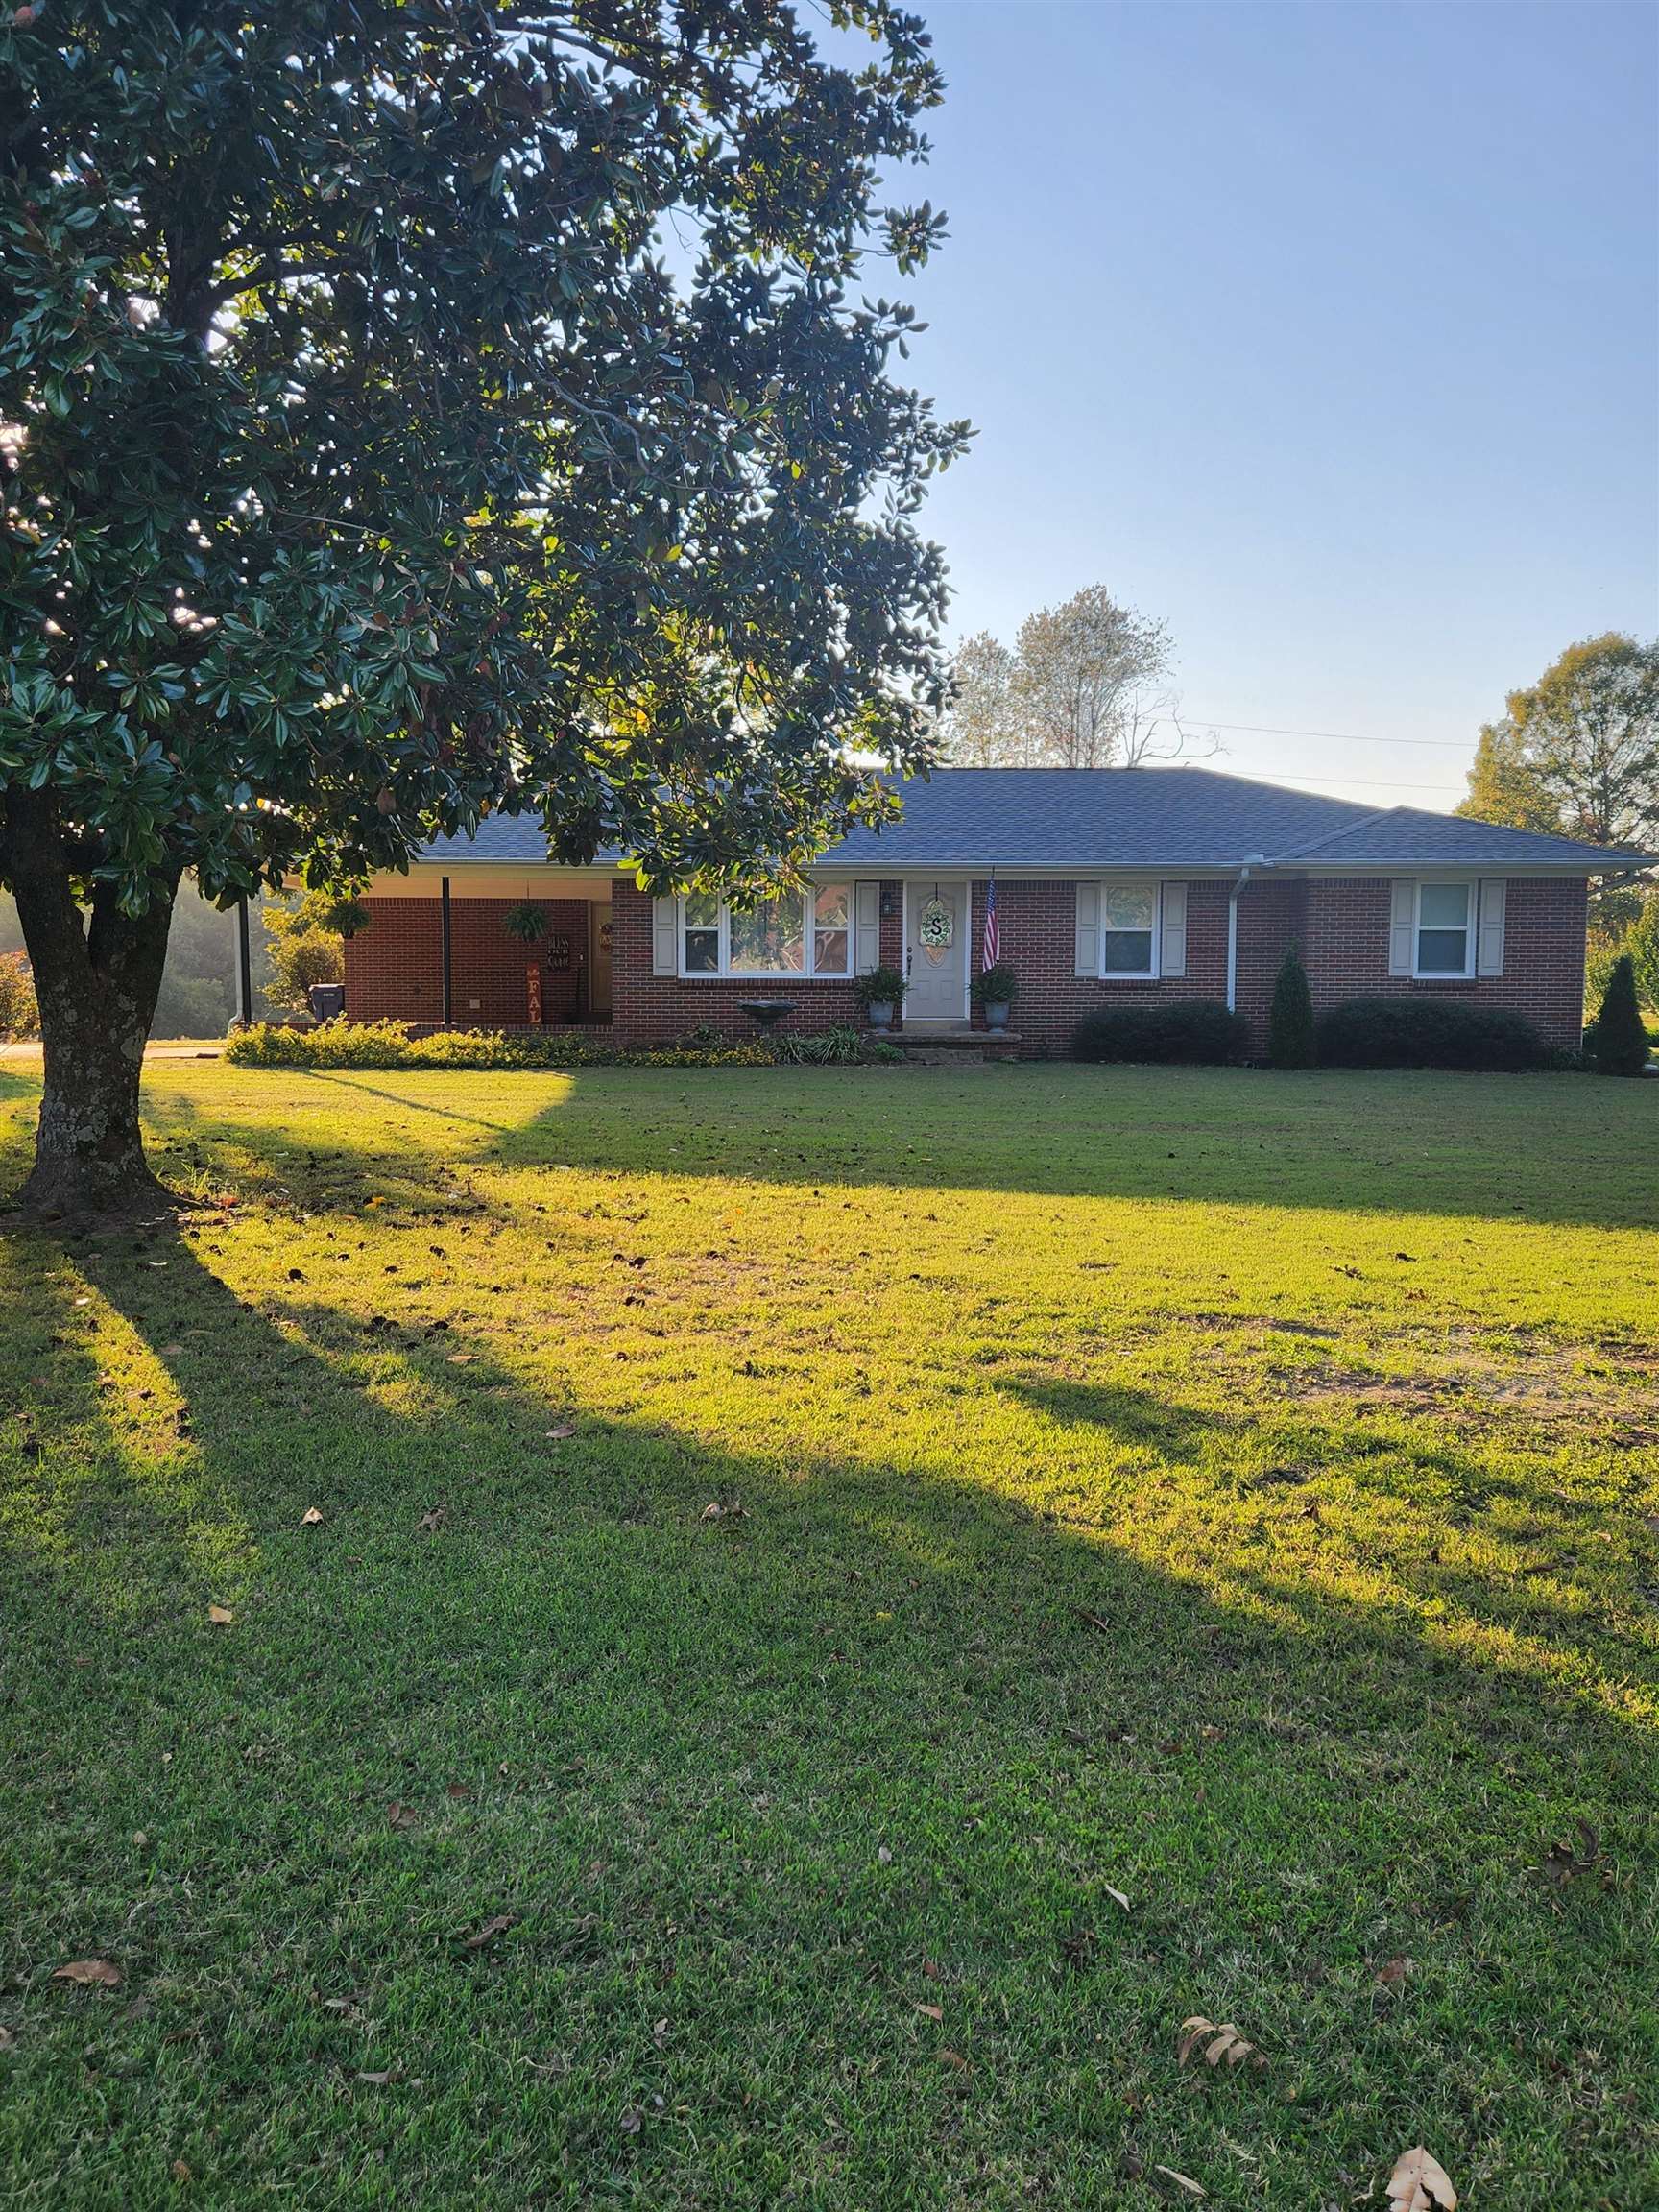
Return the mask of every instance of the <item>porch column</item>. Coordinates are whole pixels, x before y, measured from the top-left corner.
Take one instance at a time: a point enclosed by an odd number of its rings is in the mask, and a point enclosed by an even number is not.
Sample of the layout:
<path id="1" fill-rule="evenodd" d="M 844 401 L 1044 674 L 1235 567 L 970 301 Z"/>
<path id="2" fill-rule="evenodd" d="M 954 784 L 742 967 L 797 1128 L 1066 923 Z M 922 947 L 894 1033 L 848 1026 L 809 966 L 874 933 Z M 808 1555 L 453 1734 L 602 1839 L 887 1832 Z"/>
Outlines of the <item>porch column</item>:
<path id="1" fill-rule="evenodd" d="M 446 874 L 441 882 L 442 950 L 442 1021 L 445 1029 L 452 1024 L 452 958 L 450 878 Z"/>

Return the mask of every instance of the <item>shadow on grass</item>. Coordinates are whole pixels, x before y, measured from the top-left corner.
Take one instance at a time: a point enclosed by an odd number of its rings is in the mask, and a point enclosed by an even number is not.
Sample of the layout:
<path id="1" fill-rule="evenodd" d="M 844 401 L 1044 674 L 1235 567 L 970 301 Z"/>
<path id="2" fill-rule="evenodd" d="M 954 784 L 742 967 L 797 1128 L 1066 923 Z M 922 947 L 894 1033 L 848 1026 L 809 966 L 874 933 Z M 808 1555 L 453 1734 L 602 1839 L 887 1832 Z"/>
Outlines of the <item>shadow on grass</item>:
<path id="1" fill-rule="evenodd" d="M 133 2087 L 106 2087 L 99 2152 L 112 2171 L 156 2130 L 156 2106 L 224 2114 L 220 2185 L 266 2186 L 283 2165 L 259 2132 L 278 2108 L 380 2160 L 374 2184 L 453 2200 L 486 2154 L 534 2159 L 549 2129 L 580 2184 L 650 2201 L 779 2202 L 833 2106 L 847 2205 L 968 2185 L 1014 2142 L 1048 2141 L 1084 2020 L 1110 2019 L 1112 2094 L 1054 2151 L 1060 2194 L 1122 2186 L 1116 2162 L 1180 2096 L 1165 2031 L 1199 2001 L 1294 2021 L 1300 2043 L 1339 2036 L 1332 1984 L 1369 1986 L 1373 1955 L 1431 1949 L 1441 1975 L 1526 1986 L 1527 2036 L 1581 2036 L 1572 2007 L 1587 1973 L 1617 2008 L 1644 1941 L 1632 1894 L 1551 1890 L 1526 1873 L 1574 1811 L 1631 1843 L 1648 1743 L 1606 1692 L 1637 1654 L 1565 1604 L 1533 1595 L 1521 1637 L 1505 1587 L 1418 1551 L 1396 1569 L 1397 1601 L 1359 1603 L 1338 1587 L 1315 1523 L 1273 1521 L 1253 1548 L 1221 1521 L 1181 1575 L 972 1479 L 940 1445 L 930 1467 L 725 1450 L 641 1410 L 626 1419 L 539 1394 L 490 1334 L 423 1321 L 399 1280 L 378 1312 L 327 1293 L 312 1222 L 297 1277 L 251 1308 L 212 1265 L 229 1225 L 208 1214 L 101 1238 L 14 1238 L 5 1256 L 33 1384 L 6 1524 L 10 1616 L 26 1623 L 12 1689 L 13 1810 L 49 1804 L 106 1761 L 111 1821 L 151 1819 L 123 1767 L 125 1738 L 179 1745 L 165 1817 L 210 1934 L 169 1903 L 110 1934 L 85 1924 L 87 1811 L 66 1863 L 34 1891 L 12 1942 L 36 2037 L 81 2079 L 91 2045 L 43 1984 L 49 1962 L 109 1943 L 158 2000 L 120 2051 Z M 1472 2014 L 1443 1994 L 1440 2030 L 1366 2004 L 1364 2035 L 1310 2065 L 1319 2089 L 1272 2123 L 1311 2172 L 1461 2125 L 1520 2024 Z M 1190 1466 L 1214 1418 L 1155 1390 L 999 1381 L 998 1392 L 1039 1421 L 1112 1431 Z M 885 2056 L 921 1956 L 986 1996 L 968 2084 Z M 349 2046 L 319 1994 L 381 1983 L 407 2035 L 456 2037 L 362 2106 Z M 1618 2175 L 1629 2116 L 1578 2110 L 1567 2087 L 1527 2076 L 1594 2172 Z M 1249 1454 L 1318 1455 L 1319 1423 L 1278 1407 L 1235 1413 L 1227 1439 Z M 291 1171 L 268 1131 L 194 1132 L 178 1112 L 169 1142 Z M 517 1917 L 496 1977 L 456 1961 L 454 1931 L 504 1907 Z M 708 2068 L 698 2131 L 651 2118 L 689 2051 Z M 112 1418 L 108 1334 L 91 1343 L 89 1295 L 129 1345 Z M 383 1155 L 334 1151 L 318 1176 L 382 1180 Z M 1061 1952 L 1084 1924 L 1102 1960 L 1074 1981 Z M 413 1804 L 425 1849 L 387 1832 L 387 1802 Z M 999 2060 L 998 2005 L 1037 2040 Z M 1478 1660 L 1458 1645 L 1462 1627 L 1501 1635 Z M 37 2122 L 36 2165 L 71 2152 Z M 1476 1474 L 1437 1444 L 1436 1477 Z M 1121 1921 L 1101 1882 L 1135 1892 Z"/>
<path id="2" fill-rule="evenodd" d="M 520 1167 L 551 1165 L 865 1188 L 916 1188 L 1624 1226 L 1659 1226 L 1659 1194 L 1647 1166 L 1658 1129 L 1654 1091 L 1572 1076 L 1475 1076 L 1399 1072 L 1294 1074 L 1203 1069 L 1086 1068 L 1052 1064 L 974 1070 L 575 1070 L 562 1077 L 559 1102 L 535 1108 L 474 1155 Z M 457 1120 L 474 1119 L 421 1096 L 445 1076 L 338 1077 L 329 1085 Z"/>

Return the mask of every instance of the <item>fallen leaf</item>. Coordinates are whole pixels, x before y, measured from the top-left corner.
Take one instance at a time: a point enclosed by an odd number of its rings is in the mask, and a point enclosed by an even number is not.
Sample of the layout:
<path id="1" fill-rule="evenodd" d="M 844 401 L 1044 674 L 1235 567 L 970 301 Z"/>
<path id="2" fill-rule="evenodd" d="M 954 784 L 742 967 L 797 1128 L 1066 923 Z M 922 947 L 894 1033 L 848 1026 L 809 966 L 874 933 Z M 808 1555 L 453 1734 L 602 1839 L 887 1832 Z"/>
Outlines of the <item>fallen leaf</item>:
<path id="1" fill-rule="evenodd" d="M 319 1508 L 312 1506 L 307 1509 L 301 1517 L 301 1526 L 305 1527 L 313 1527 L 321 1525 L 325 1517 Z"/>
<path id="2" fill-rule="evenodd" d="M 397 2077 L 397 2069 L 393 2068 L 381 2071 L 359 2070 L 354 2078 L 359 2081 L 370 2085 L 384 2086 L 392 2082 Z"/>
<path id="3" fill-rule="evenodd" d="M 193 2177 L 193 2173 L 187 2162 L 180 2157 L 172 2161 L 171 2172 L 173 2178 L 181 2183 L 188 2183 Z"/>
<path id="4" fill-rule="evenodd" d="M 1101 1886 L 1106 1894 L 1122 1910 L 1126 1911 L 1131 1910 L 1130 1900 L 1125 1894 L 1111 1885 L 1103 1882 Z"/>
<path id="5" fill-rule="evenodd" d="M 878 1848 L 877 1858 L 878 1864 L 885 1865 L 892 1863 L 893 1855 L 891 1849 L 883 1844 Z"/>
<path id="6" fill-rule="evenodd" d="M 93 1986 L 115 1987 L 124 1980 L 120 1969 L 108 1960 L 93 1958 L 69 1961 L 54 1971 L 52 1979 L 79 1986 Z"/>
<path id="7" fill-rule="evenodd" d="M 451 1799 L 460 1800 L 469 1799 L 475 1794 L 471 1786 L 458 1782 L 452 1782 L 446 1785 L 445 1794 Z"/>
<path id="8" fill-rule="evenodd" d="M 1153 2173 L 1164 2176 L 1194 2198 L 1205 2198 L 1208 2193 L 1200 2183 L 1176 2170 L 1163 2164 L 1155 2164 L 1152 2169 Z"/>
<path id="9" fill-rule="evenodd" d="M 429 1510 L 420 1518 L 416 1526 L 416 1532 L 428 1535 L 435 1532 L 443 1527 L 447 1518 L 446 1507 L 440 1505 Z"/>
<path id="10" fill-rule="evenodd" d="M 960 2071 L 970 2071 L 969 2061 L 951 2047 L 941 2047 L 936 2055 L 938 2062 Z"/>
<path id="11" fill-rule="evenodd" d="M 1390 2212 L 1455 2212 L 1459 2199 L 1443 2168 L 1426 2148 L 1419 2146 L 1407 2151 L 1396 2163 L 1388 2179 Z"/>
<path id="12" fill-rule="evenodd" d="M 1405 1980 L 1411 1970 L 1412 1960 L 1403 1957 L 1391 1959 L 1376 1971 L 1376 1980 L 1379 1985 L 1390 1985 Z"/>
<path id="13" fill-rule="evenodd" d="M 464 1939 L 463 1948 L 469 1950 L 478 1950 L 488 1945 L 493 1938 L 511 1929 L 516 1923 L 516 1916 L 509 1914 L 498 1914 L 489 1919 L 473 1934 Z"/>
<path id="14" fill-rule="evenodd" d="M 463 1352 L 447 1356 L 447 1363 L 461 1365 L 475 1363 L 478 1356 L 474 1354 Z"/>
<path id="15" fill-rule="evenodd" d="M 93 1303 L 90 1297 L 85 1295 L 76 1296 L 72 1303 L 77 1310 L 88 1307 Z"/>
<path id="16" fill-rule="evenodd" d="M 1179 2064 L 1186 2065 L 1200 2043 L 1207 2043 L 1203 2055 L 1207 2064 L 1214 2068 L 1224 2059 L 1231 2068 L 1247 2062 L 1260 2069 L 1266 2064 L 1265 2056 L 1230 2023 L 1215 2023 L 1203 2016 L 1191 2016 L 1183 2022 L 1183 2031 L 1177 2053 Z"/>
<path id="17" fill-rule="evenodd" d="M 214 1602 L 207 1607 L 207 1618 L 210 1623 L 217 1625 L 228 1625 L 235 1622 L 236 1616 L 232 1609 Z"/>
<path id="18" fill-rule="evenodd" d="M 1110 1634 L 1114 1632 L 1111 1623 L 1098 1613 L 1088 1609 L 1078 1608 L 1078 1617 L 1083 1623 L 1102 1633 Z"/>
<path id="19" fill-rule="evenodd" d="M 1588 1821 L 1581 1818 L 1575 1824 L 1578 1851 L 1565 1839 L 1558 1839 L 1549 1849 L 1539 1870 L 1547 1880 L 1563 1885 L 1590 1870 L 1601 1859 L 1599 1833 Z"/>
<path id="20" fill-rule="evenodd" d="M 14 2031 L 5 2026 L 0 2026 L 0 2052 L 6 2051 L 14 2047 L 17 2039 Z"/>
<path id="21" fill-rule="evenodd" d="M 393 1801 L 388 1808 L 388 1822 L 394 1829 L 404 1830 L 412 1829 L 419 1824 L 420 1815 L 415 1807 L 403 1801 Z"/>
<path id="22" fill-rule="evenodd" d="M 921 2014 L 936 2022 L 943 2021 L 943 2009 L 939 2005 L 928 2003 L 916 2003 L 915 2009 Z"/>
<path id="23" fill-rule="evenodd" d="M 545 1431 L 545 1436 L 551 1440 L 563 1440 L 576 1434 L 576 1424 L 568 1422 L 557 1424 Z"/>
<path id="24" fill-rule="evenodd" d="M 643 2121 L 643 2113 L 637 2107 L 624 2107 L 618 2118 L 618 2127 L 624 2134 L 635 2135 L 640 2131 Z"/>

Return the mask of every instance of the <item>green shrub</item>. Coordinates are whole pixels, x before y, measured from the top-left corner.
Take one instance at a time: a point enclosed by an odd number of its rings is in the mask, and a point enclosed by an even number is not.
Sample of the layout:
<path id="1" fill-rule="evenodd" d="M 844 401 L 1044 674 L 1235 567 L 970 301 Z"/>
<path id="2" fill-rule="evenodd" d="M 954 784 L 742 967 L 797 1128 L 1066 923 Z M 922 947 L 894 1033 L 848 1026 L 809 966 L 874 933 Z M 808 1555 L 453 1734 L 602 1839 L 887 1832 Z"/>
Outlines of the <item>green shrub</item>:
<path id="1" fill-rule="evenodd" d="M 907 980 L 901 971 L 888 967 L 878 967 L 856 977 L 854 985 L 855 1000 L 866 1012 L 873 1003 L 902 1004 L 908 989 Z"/>
<path id="2" fill-rule="evenodd" d="M 1317 1062 L 1314 1018 L 1308 977 L 1295 946 L 1287 947 L 1278 972 L 1267 1025 L 1267 1060 L 1274 1069 L 1297 1070 L 1310 1068 Z"/>
<path id="3" fill-rule="evenodd" d="M 27 1038 L 38 1034 L 38 1013 L 30 962 L 23 952 L 0 955 L 0 1038 Z"/>
<path id="4" fill-rule="evenodd" d="M 848 1024 L 816 1036 L 731 1039 L 710 1028 L 699 1028 L 677 1040 L 623 1050 L 598 1040 L 561 1032 L 522 1036 L 484 1030 L 450 1030 L 417 1036 L 403 1023 L 334 1022 L 314 1027 L 258 1023 L 234 1032 L 226 1046 L 226 1059 L 240 1066 L 293 1069 L 391 1070 L 421 1068 L 516 1070 L 556 1070 L 613 1065 L 665 1067 L 766 1067 L 786 1060 L 805 1064 L 902 1060 L 903 1054 Z"/>
<path id="5" fill-rule="evenodd" d="M 1625 936 L 1623 949 L 1631 958 L 1639 1002 L 1659 1013 L 1659 889 L 1647 895 L 1640 915 Z"/>
<path id="6" fill-rule="evenodd" d="M 1647 1036 L 1638 1004 L 1633 961 L 1626 953 L 1615 961 L 1596 1021 L 1586 1035 L 1586 1049 L 1596 1070 L 1604 1075 L 1638 1076 L 1644 1072 L 1648 1057 Z"/>
<path id="7" fill-rule="evenodd" d="M 1357 1068 L 1420 1068 L 1511 1071 L 1547 1066 L 1551 1055 L 1537 1032 L 1519 1013 L 1442 998 L 1403 997 L 1351 999 L 1322 1015 L 1315 1024 L 1317 1055 L 1323 1065 Z"/>
<path id="8" fill-rule="evenodd" d="M 981 1007 L 994 1004 L 1011 1005 L 1018 994 L 1018 979 L 1015 970 L 1006 962 L 999 962 L 974 975 L 971 986 L 973 1003 Z"/>
<path id="9" fill-rule="evenodd" d="M 1241 1058 L 1248 1037 L 1248 1022 L 1217 1001 L 1188 1000 L 1169 1004 L 1105 1009 L 1084 1018 L 1074 1032 L 1071 1048 L 1078 1059 L 1094 1062 L 1138 1062 L 1170 1064 L 1224 1064 Z"/>

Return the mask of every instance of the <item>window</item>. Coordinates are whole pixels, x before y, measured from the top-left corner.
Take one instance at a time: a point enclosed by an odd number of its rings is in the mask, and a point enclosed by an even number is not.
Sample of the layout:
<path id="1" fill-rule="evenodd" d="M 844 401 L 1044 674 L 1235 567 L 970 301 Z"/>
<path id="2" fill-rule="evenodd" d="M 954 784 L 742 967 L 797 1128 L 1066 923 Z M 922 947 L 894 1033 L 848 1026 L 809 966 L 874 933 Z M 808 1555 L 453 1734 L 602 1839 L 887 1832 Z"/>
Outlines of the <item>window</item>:
<path id="1" fill-rule="evenodd" d="M 1472 950 L 1473 886 L 1470 882 L 1423 882 L 1418 885 L 1415 941 L 1415 973 L 1421 976 L 1467 976 L 1473 973 Z"/>
<path id="2" fill-rule="evenodd" d="M 1155 963 L 1158 893 L 1156 885 L 1108 884 L 1101 891 L 1101 973 L 1103 976 L 1152 976 L 1156 972 Z"/>
<path id="3" fill-rule="evenodd" d="M 681 902 L 682 973 L 686 976 L 726 976 L 733 978 L 849 977 L 853 970 L 852 888 L 851 883 L 818 885 L 805 895 L 787 894 L 747 912 L 734 911 L 709 893 L 686 894 Z"/>

